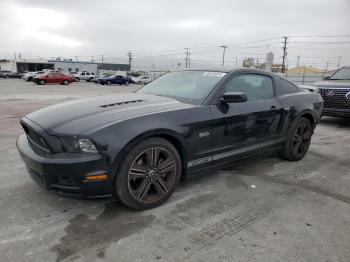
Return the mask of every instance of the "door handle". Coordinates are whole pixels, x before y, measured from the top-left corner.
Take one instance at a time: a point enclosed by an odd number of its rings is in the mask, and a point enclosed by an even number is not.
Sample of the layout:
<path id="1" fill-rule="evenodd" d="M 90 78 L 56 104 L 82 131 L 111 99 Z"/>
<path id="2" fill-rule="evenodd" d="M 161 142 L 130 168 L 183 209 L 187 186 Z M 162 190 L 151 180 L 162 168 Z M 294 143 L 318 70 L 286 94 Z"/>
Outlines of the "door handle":
<path id="1" fill-rule="evenodd" d="M 271 107 L 272 112 L 273 111 L 279 110 L 280 109 L 275 106 L 273 104 Z"/>

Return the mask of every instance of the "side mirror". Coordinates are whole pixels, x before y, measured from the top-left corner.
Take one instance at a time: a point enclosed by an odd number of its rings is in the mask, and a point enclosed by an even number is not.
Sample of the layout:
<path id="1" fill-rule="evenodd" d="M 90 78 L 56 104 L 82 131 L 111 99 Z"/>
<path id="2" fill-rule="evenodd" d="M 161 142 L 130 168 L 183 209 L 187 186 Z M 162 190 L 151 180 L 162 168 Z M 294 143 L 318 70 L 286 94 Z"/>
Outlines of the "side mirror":
<path id="1" fill-rule="evenodd" d="M 329 80 L 330 78 L 330 76 L 327 76 L 323 77 L 323 80 Z"/>
<path id="2" fill-rule="evenodd" d="M 237 103 L 246 102 L 248 99 L 246 94 L 242 92 L 226 92 L 228 93 L 224 93 L 222 97 L 220 98 L 220 102 L 223 103 Z"/>

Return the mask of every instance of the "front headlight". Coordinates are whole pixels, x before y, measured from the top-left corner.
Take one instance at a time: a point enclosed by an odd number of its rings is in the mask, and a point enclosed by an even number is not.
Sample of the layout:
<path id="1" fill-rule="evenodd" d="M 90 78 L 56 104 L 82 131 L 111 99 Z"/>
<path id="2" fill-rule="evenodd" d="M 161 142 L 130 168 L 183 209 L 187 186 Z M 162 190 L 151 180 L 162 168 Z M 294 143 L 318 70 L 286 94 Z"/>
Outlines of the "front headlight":
<path id="1" fill-rule="evenodd" d="M 97 150 L 94 144 L 88 139 L 79 139 L 78 142 L 79 148 L 82 152 L 91 153 L 97 153 Z"/>
<path id="2" fill-rule="evenodd" d="M 83 138 L 79 139 L 67 137 L 60 137 L 59 139 L 61 140 L 63 149 L 64 151 L 72 153 L 77 153 L 81 152 L 90 153 L 96 153 L 98 152 L 95 146 L 89 139 Z"/>

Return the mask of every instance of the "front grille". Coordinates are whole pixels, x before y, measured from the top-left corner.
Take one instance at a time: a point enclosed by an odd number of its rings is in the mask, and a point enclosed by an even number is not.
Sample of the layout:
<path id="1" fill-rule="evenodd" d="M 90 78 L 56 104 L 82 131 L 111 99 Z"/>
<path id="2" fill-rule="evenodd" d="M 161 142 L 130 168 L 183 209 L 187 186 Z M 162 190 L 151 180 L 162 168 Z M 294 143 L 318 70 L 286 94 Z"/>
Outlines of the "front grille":
<path id="1" fill-rule="evenodd" d="M 319 91 L 324 101 L 324 107 L 327 108 L 348 109 L 350 109 L 350 101 L 346 96 L 350 91 L 350 89 L 346 88 L 342 89 L 324 88 L 320 88 Z M 350 95 L 347 96 L 350 98 Z"/>
<path id="2" fill-rule="evenodd" d="M 21 124 L 24 130 L 31 145 L 35 146 L 35 147 L 40 149 L 48 153 L 50 152 L 49 148 L 45 140 L 36 132 L 29 126 L 22 122 L 21 123 Z"/>

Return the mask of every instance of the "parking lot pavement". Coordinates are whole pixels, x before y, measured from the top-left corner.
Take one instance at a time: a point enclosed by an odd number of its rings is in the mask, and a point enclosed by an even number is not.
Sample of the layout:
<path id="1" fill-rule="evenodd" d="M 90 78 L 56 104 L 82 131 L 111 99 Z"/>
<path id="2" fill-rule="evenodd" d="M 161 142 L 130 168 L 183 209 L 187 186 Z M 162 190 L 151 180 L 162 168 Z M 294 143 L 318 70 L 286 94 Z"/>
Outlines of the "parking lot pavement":
<path id="1" fill-rule="evenodd" d="M 171 198 L 162 206 L 152 210 L 140 212 L 131 211 L 114 200 L 77 200 L 50 194 L 39 187 L 28 177 L 15 145 L 16 137 L 22 132 L 18 120 L 26 114 L 41 107 L 70 99 L 119 92 L 129 92 L 138 88 L 134 86 L 103 86 L 81 82 L 67 86 L 53 85 L 40 86 L 18 80 L 0 80 L 0 253 L 0 261 L 190 261 L 350 261 L 350 121 L 337 118 L 324 118 L 315 132 L 310 150 L 304 159 L 298 162 L 281 161 L 274 153 L 237 162 L 227 169 L 214 173 L 190 178 L 182 183 Z"/>

